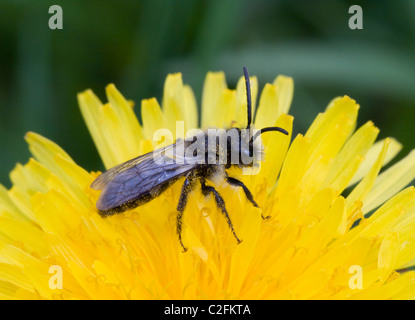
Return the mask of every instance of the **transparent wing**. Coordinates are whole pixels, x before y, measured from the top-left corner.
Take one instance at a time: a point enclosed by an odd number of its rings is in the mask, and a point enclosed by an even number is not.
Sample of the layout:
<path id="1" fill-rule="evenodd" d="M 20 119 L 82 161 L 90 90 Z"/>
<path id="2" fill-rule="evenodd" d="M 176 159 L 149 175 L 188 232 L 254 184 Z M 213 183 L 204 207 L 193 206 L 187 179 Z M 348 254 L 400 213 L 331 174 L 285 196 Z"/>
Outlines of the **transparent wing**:
<path id="1" fill-rule="evenodd" d="M 158 162 L 165 162 L 169 160 L 175 160 L 176 156 L 174 153 L 175 148 L 183 141 L 177 141 L 176 143 L 150 152 L 127 161 L 109 169 L 96 178 L 90 187 L 96 190 L 103 190 L 108 183 L 113 180 L 116 176 L 125 171 L 133 167 L 138 167 L 142 162 L 143 168 L 152 164 L 154 164 L 155 160 Z"/>
<path id="2" fill-rule="evenodd" d="M 150 195 L 154 197 L 162 190 L 164 186 L 170 182 L 183 176 L 195 168 L 196 164 L 183 162 L 177 155 L 176 148 L 181 147 L 182 141 L 177 141 L 176 143 L 143 155 L 128 161 L 112 168 L 102 174 L 91 184 L 91 188 L 102 191 L 96 205 L 99 210 L 106 210 L 114 208 L 136 199 Z"/>

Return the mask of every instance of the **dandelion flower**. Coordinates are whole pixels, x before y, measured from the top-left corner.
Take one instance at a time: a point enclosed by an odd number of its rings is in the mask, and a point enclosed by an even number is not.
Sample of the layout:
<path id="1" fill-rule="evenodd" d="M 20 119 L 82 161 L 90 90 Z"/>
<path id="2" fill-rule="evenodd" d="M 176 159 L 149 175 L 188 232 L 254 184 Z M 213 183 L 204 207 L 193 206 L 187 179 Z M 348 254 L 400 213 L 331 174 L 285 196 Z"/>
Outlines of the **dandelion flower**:
<path id="1" fill-rule="evenodd" d="M 183 254 L 175 229 L 176 207 L 181 186 L 179 181 L 153 201 L 129 211 L 103 219 L 95 209 L 99 192 L 89 187 L 100 172 L 87 172 L 56 144 L 44 137 L 30 132 L 25 137 L 33 157 L 24 165 L 18 164 L 10 174 L 13 185 L 9 190 L 0 185 L 0 298 L 5 299 L 407 299 L 415 297 L 415 272 L 407 271 L 415 262 L 415 191 L 413 187 L 404 188 L 415 178 L 415 152 L 411 153 L 386 170 L 380 171 L 402 148 L 392 137 L 375 142 L 379 131 L 371 121 L 356 129 L 359 105 L 348 96 L 332 100 L 325 111 L 318 115 L 306 133 L 295 137 L 274 134 L 264 135 L 265 159 L 258 174 L 240 177 L 252 192 L 261 210 L 252 206 L 241 190 L 220 183 L 216 186 L 223 196 L 234 226 L 243 242 L 238 245 L 212 199 L 203 197 L 197 190 L 191 194 L 184 216 L 183 239 L 190 250 Z M 224 73 L 207 73 L 202 96 L 201 115 L 198 115 L 194 94 L 189 86 L 183 84 L 181 74 L 167 76 L 161 107 L 156 99 L 142 100 L 142 126 L 135 116 L 132 103 L 124 98 L 113 84 L 106 88 L 108 102 L 103 104 L 90 89 L 78 95 L 81 111 L 104 164 L 108 168 L 154 149 L 153 133 L 160 128 L 167 128 L 175 132 L 175 122 L 182 119 L 186 130 L 197 127 L 199 116 L 202 129 L 212 126 L 246 125 L 246 102 L 244 82 L 242 77 L 233 91 L 227 87 Z M 265 85 L 259 98 L 255 120 L 255 127 L 278 126 L 292 133 L 293 117 L 288 114 L 293 93 L 293 81 L 290 77 L 278 76 L 273 83 Z M 251 83 L 254 108 L 258 91 L 257 78 L 251 77 Z M 261 214 L 272 217 L 264 221 Z"/>

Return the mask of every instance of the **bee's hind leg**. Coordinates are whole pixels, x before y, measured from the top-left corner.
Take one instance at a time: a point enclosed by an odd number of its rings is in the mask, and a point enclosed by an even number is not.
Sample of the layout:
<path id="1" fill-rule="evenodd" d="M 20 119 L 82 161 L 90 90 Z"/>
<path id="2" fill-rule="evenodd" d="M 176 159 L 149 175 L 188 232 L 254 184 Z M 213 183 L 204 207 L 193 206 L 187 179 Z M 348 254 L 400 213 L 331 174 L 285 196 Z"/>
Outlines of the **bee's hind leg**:
<path id="1" fill-rule="evenodd" d="M 215 188 L 211 186 L 207 186 L 205 183 L 205 179 L 200 179 L 201 185 L 201 189 L 202 193 L 206 196 L 211 193 L 213 195 L 218 208 L 221 210 L 224 215 L 231 230 L 238 243 L 243 242 L 237 236 L 230 218 L 225 207 L 225 201 Z"/>
<path id="2" fill-rule="evenodd" d="M 254 207 L 260 208 L 253 198 L 253 195 L 243 182 L 235 178 L 229 177 L 226 173 L 225 178 L 225 179 L 230 185 L 235 186 L 237 186 L 242 188 L 245 194 L 247 199 L 252 203 Z M 270 216 L 263 216 L 262 212 L 261 211 L 261 216 L 263 220 L 270 218 Z"/>
<path id="3" fill-rule="evenodd" d="M 194 184 L 192 180 L 188 178 L 187 177 L 183 185 L 178 204 L 177 209 L 178 215 L 177 213 L 176 224 L 176 231 L 178 235 L 180 243 L 183 249 L 183 253 L 187 251 L 187 249 L 184 245 L 182 239 L 182 227 L 183 213 L 187 203 L 188 198 L 188 194 L 192 191 Z"/>

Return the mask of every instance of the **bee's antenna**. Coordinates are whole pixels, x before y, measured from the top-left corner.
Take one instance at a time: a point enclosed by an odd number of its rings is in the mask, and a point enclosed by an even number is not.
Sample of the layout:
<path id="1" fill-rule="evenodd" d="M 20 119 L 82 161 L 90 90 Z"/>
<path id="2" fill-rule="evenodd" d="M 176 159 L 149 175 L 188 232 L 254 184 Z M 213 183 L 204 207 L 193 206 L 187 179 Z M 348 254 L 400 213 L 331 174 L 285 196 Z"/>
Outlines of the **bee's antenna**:
<path id="1" fill-rule="evenodd" d="M 245 78 L 246 87 L 247 103 L 247 129 L 249 129 L 252 123 L 252 107 L 251 96 L 250 81 L 248 71 L 246 67 L 244 65 L 243 69 Z"/>
<path id="2" fill-rule="evenodd" d="M 288 135 L 288 133 L 285 129 L 278 127 L 266 127 L 261 129 L 257 132 L 256 133 L 253 137 L 252 141 L 255 141 L 256 138 L 263 133 L 271 131 L 277 131 L 282 133 L 286 135 Z"/>
<path id="3" fill-rule="evenodd" d="M 245 78 L 246 87 L 247 103 L 247 128 L 245 129 L 250 129 L 250 127 L 252 123 L 252 103 L 251 98 L 250 81 L 248 71 L 246 67 L 244 65 L 243 69 Z M 250 139 L 250 143 L 249 154 L 251 157 L 253 154 L 253 143 L 257 137 L 258 137 L 263 133 L 271 131 L 277 131 L 282 133 L 288 136 L 288 132 L 284 129 L 279 127 L 267 127 L 261 129 Z"/>

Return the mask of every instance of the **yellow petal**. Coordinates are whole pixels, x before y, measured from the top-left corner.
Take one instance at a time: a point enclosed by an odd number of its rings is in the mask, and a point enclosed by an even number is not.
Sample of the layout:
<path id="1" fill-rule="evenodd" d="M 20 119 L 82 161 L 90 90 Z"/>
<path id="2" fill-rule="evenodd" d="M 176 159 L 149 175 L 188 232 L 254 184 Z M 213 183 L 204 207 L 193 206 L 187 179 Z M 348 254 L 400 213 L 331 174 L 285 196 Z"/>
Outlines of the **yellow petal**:
<path id="1" fill-rule="evenodd" d="M 43 232 L 38 227 L 33 224 L 29 224 L 23 221 L 11 218 L 4 217 L 0 217 L 0 225 L 2 226 L 4 234 L 6 235 L 16 243 L 22 243 L 26 251 L 33 253 L 37 255 L 48 255 L 48 247 L 44 240 L 43 236 Z"/>
<path id="2" fill-rule="evenodd" d="M 38 191 L 42 192 L 46 192 L 47 188 L 45 182 L 50 174 L 50 171 L 48 170 L 38 162 L 31 157 L 29 161 L 25 166 L 18 164 L 16 166 L 10 174 L 10 177 L 13 184 L 19 187 L 27 192 L 31 195 Z"/>
<path id="3" fill-rule="evenodd" d="M 412 188 L 408 188 L 402 191 L 389 200 L 373 213 L 370 217 L 366 219 L 357 227 L 351 230 L 344 239 L 344 241 L 352 241 L 349 239 L 354 239 L 358 237 L 366 237 L 370 238 L 377 237 L 384 237 L 389 229 L 393 232 L 400 232 L 399 228 L 395 227 L 391 229 L 399 220 L 399 218 L 405 215 L 405 213 L 412 211 L 415 205 L 415 197 L 414 199 L 415 191 L 413 187 Z"/>
<path id="4" fill-rule="evenodd" d="M 4 186 L 0 184 L 0 216 L 3 217 L 11 217 L 20 220 L 26 220 L 28 219 L 24 213 L 19 209 L 10 197 L 8 191 Z"/>
<path id="5" fill-rule="evenodd" d="M 293 96 L 294 90 L 294 82 L 292 78 L 286 76 L 280 75 L 274 80 L 273 84 L 277 87 L 278 96 L 279 100 L 279 107 L 282 113 L 284 113 L 288 114 L 291 104 Z"/>
<path id="6" fill-rule="evenodd" d="M 382 281 L 385 281 L 390 274 L 394 269 L 398 254 L 399 250 L 399 235 L 396 233 L 392 233 L 386 235 L 382 242 L 379 250 L 378 259 L 378 266 L 381 277 L 380 275 Z"/>
<path id="7" fill-rule="evenodd" d="M 133 138 L 128 136 L 123 128 L 125 124 L 124 124 L 115 110 L 112 105 L 108 104 L 103 104 L 102 111 L 102 116 L 101 120 L 106 130 L 101 132 L 104 138 L 112 147 L 113 158 L 115 159 L 115 163 L 111 163 L 111 167 L 121 163 L 138 156 L 138 141 Z M 130 146 L 135 144 L 137 146 Z M 133 140 L 129 140 L 130 137 Z"/>
<path id="8" fill-rule="evenodd" d="M 267 83 L 262 91 L 257 112 L 255 118 L 255 128 L 262 128 L 266 127 L 273 126 L 278 118 L 282 112 L 279 103 L 278 91 L 276 86 L 271 84 Z"/>
<path id="9" fill-rule="evenodd" d="M 107 97 L 109 102 L 118 115 L 122 124 L 123 122 L 123 135 L 129 142 L 138 141 L 143 138 L 140 125 L 131 105 L 117 89 L 114 84 L 109 84 L 106 88 Z M 132 143 L 131 148 L 136 148 L 137 143 Z"/>
<path id="10" fill-rule="evenodd" d="M 379 130 L 374 126 L 372 122 L 368 122 L 357 130 L 345 144 L 339 153 L 336 157 L 324 184 L 326 187 L 330 186 L 339 193 L 342 192 L 356 172 L 356 171 L 363 160 L 364 155 L 365 155 L 374 142 L 378 134 Z"/>
<path id="11" fill-rule="evenodd" d="M 221 114 L 221 110 L 218 106 L 218 102 L 222 96 L 224 91 L 227 87 L 225 78 L 225 74 L 222 72 L 208 72 L 205 79 L 202 95 L 202 128 L 207 128 L 213 126 L 218 126 L 218 123 L 215 121 L 217 116 Z"/>
<path id="12" fill-rule="evenodd" d="M 390 141 L 389 139 L 385 139 L 383 147 L 376 161 L 373 166 L 368 173 L 364 178 L 352 191 L 347 198 L 347 209 L 349 216 L 353 207 L 357 201 L 364 202 L 367 196 L 371 190 L 375 182 L 377 176 L 383 164 Z"/>
<path id="13" fill-rule="evenodd" d="M 102 103 L 94 93 L 90 90 L 86 90 L 86 91 L 78 94 L 78 101 L 80 108 L 82 114 L 84 119 L 102 160 L 106 168 L 110 168 L 114 166 L 118 163 L 117 156 L 111 147 L 110 142 L 106 138 L 104 132 L 103 132 L 106 128 L 103 127 L 103 107 Z"/>
<path id="14" fill-rule="evenodd" d="M 54 160 L 54 158 L 58 153 L 64 158 L 71 162 L 74 162 L 69 155 L 61 148 L 56 144 L 50 140 L 38 134 L 32 132 L 26 133 L 25 140 L 29 145 L 29 149 L 34 157 L 42 164 L 50 170 L 52 169 L 54 173 L 55 172 L 59 172 L 59 168 Z"/>
<path id="15" fill-rule="evenodd" d="M 310 139 L 306 138 L 299 134 L 294 140 L 291 145 L 288 151 L 282 168 L 280 177 L 277 188 L 277 197 L 281 199 L 289 191 L 293 189 L 297 186 L 305 171 L 309 153 Z"/>
<path id="16" fill-rule="evenodd" d="M 351 133 L 355 124 L 359 107 L 355 102 L 355 101 L 346 96 L 335 102 L 333 106 L 315 120 L 307 132 L 305 136 L 309 138 L 311 143 L 310 147 L 312 151 L 310 158 L 310 162 L 312 162 L 314 158 L 324 154 L 330 158 L 335 156 L 343 145 Z"/>
<path id="17" fill-rule="evenodd" d="M 288 115 L 282 114 L 278 120 L 272 125 L 285 129 L 290 135 L 285 135 L 278 132 L 269 132 L 262 135 L 261 138 L 264 145 L 264 160 L 261 164 L 259 174 L 252 176 L 253 180 L 249 185 L 258 185 L 263 178 L 267 181 L 267 186 L 271 188 L 275 185 L 287 152 L 291 138 L 293 125 L 293 117 Z"/>
<path id="18" fill-rule="evenodd" d="M 12 200 L 14 204 L 26 219 L 30 219 L 31 220 L 36 221 L 36 218 L 33 212 L 30 202 L 31 198 L 30 197 L 25 191 L 20 188 L 16 186 L 13 186 L 8 192 L 8 197 Z"/>
<path id="19" fill-rule="evenodd" d="M 194 93 L 190 86 L 186 85 L 185 84 L 183 88 L 184 100 L 184 104 L 185 126 L 185 131 L 198 127 L 198 114 L 196 100 Z"/>
<path id="20" fill-rule="evenodd" d="M 365 159 L 354 176 L 349 183 L 349 186 L 351 186 L 362 179 L 369 171 L 372 167 L 376 160 L 384 145 L 385 139 L 384 139 L 377 142 L 370 148 L 366 154 Z M 402 145 L 396 140 L 392 138 L 388 138 L 390 142 L 387 154 L 384 161 L 384 165 L 388 164 L 396 155 L 401 149 Z"/>
<path id="21" fill-rule="evenodd" d="M 33 286 L 30 281 L 23 273 L 22 269 L 19 267 L 14 265 L 2 263 L 0 263 L 0 279 L 14 285 L 19 288 L 33 292 L 34 291 Z M 9 293 L 14 294 L 14 291 Z"/>
<path id="22" fill-rule="evenodd" d="M 157 130 L 166 128 L 166 121 L 163 113 L 160 106 L 155 98 L 150 99 L 142 100 L 141 108 L 141 112 L 142 118 L 144 124 L 143 129 L 146 139 L 153 142 L 154 148 L 157 143 L 154 139 L 153 135 Z"/>
<path id="23" fill-rule="evenodd" d="M 412 151 L 410 154 L 384 172 L 379 175 L 372 190 L 367 197 L 362 210 L 365 213 L 369 212 L 401 190 L 415 178 L 415 151 Z"/>
<path id="24" fill-rule="evenodd" d="M 183 92 L 183 85 L 182 76 L 180 72 L 175 74 L 169 74 L 166 79 L 164 87 L 164 91 L 163 95 L 162 106 L 163 112 L 165 116 L 167 128 L 173 132 L 175 131 L 176 127 L 176 121 L 185 121 L 185 108 Z"/>
<path id="25" fill-rule="evenodd" d="M 236 117 L 235 119 L 237 104 L 236 90 L 225 89 L 220 96 L 218 100 L 216 105 L 217 113 L 214 117 L 215 121 L 214 122 L 215 126 L 219 128 L 229 128 L 232 124 L 236 122 Z"/>
<path id="26" fill-rule="evenodd" d="M 229 281 L 228 292 L 233 296 L 238 296 L 247 272 L 253 257 L 259 236 L 261 225 L 261 219 L 259 210 L 254 209 L 247 213 L 240 229 L 240 238 L 243 242 L 238 245 L 232 258 L 230 270 L 231 276 Z M 255 214 L 251 211 L 256 211 Z"/>

